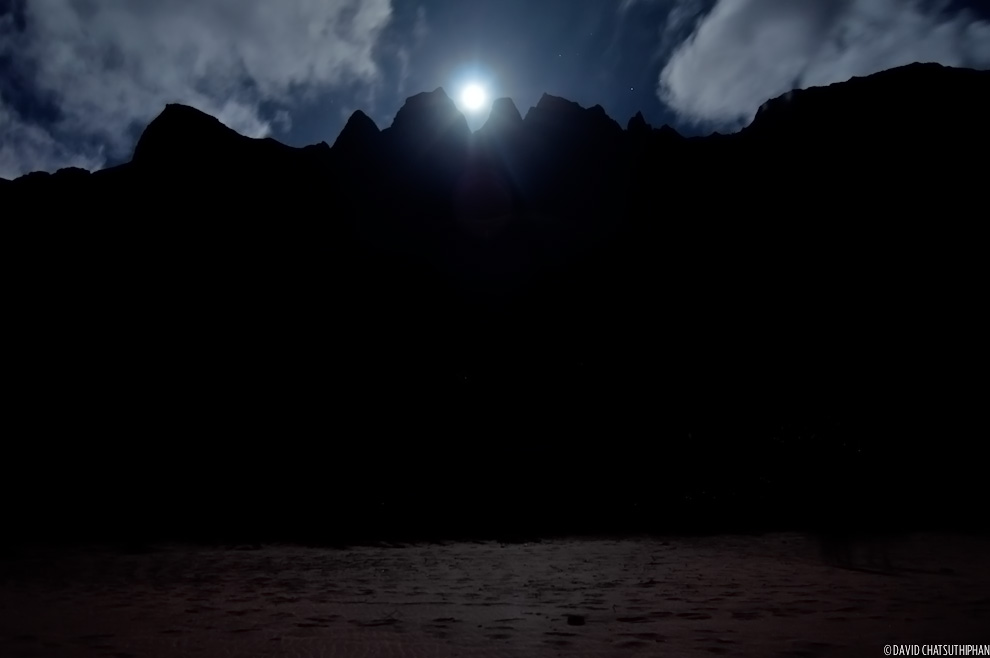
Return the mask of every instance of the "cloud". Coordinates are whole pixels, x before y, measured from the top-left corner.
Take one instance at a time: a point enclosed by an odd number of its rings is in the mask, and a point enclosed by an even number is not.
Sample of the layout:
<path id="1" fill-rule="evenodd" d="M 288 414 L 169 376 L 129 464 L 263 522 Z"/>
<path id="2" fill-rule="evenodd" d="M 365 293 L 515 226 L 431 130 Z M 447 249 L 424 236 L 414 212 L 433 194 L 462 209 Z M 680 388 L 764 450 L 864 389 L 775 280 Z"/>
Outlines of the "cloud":
<path id="1" fill-rule="evenodd" d="M 0 134 L 3 138 L 0 142 L 0 178 L 12 179 L 24 173 L 41 170 L 46 171 L 63 167 L 77 167 L 92 169 L 100 167 L 105 160 L 101 149 L 90 150 L 86 152 L 82 149 L 70 149 L 60 144 L 46 129 L 22 120 L 7 108 L 0 96 Z M 57 168 L 51 165 L 57 162 Z"/>
<path id="2" fill-rule="evenodd" d="M 396 92 L 400 96 L 405 94 L 407 83 L 411 74 L 411 60 L 414 53 L 420 49 L 430 33 L 430 29 L 425 6 L 421 5 L 416 8 L 416 15 L 411 30 L 411 44 L 407 43 L 409 40 L 403 37 L 394 47 L 396 60 L 398 65 Z"/>
<path id="3" fill-rule="evenodd" d="M 649 21 L 651 15 L 658 13 L 665 16 L 659 32 L 659 39 L 651 58 L 653 62 L 666 61 L 674 49 L 684 41 L 692 32 L 696 23 L 712 6 L 717 0 L 620 0 L 618 11 L 620 29 L 616 33 L 616 40 L 623 38 L 624 23 L 631 20 L 640 21 Z"/>
<path id="4" fill-rule="evenodd" d="M 430 30 L 425 6 L 421 5 L 417 7 L 416 18 L 413 28 L 413 38 L 417 46 L 421 45 L 424 40 L 429 36 Z"/>
<path id="5" fill-rule="evenodd" d="M 271 132 L 271 122 L 287 123 L 277 111 L 270 121 L 261 112 L 262 103 L 288 106 L 308 90 L 377 80 L 379 74 L 374 55 L 377 39 L 391 18 L 391 0 L 169 0 L 31 0 L 24 5 L 23 29 L 13 30 L 11 21 L 0 25 L 0 55 L 30 71 L 35 94 L 49 99 L 59 111 L 55 123 L 32 125 L 30 117 L 6 107 L 6 121 L 16 120 L 23 133 L 34 137 L 4 143 L 4 177 L 38 168 L 53 169 L 73 161 L 63 140 L 67 135 L 105 143 L 111 155 L 125 154 L 134 144 L 127 128 L 145 124 L 172 101 L 197 106 L 245 135 L 262 136 Z"/>
<path id="6" fill-rule="evenodd" d="M 703 14 L 710 2 L 706 0 L 678 0 L 670 7 L 665 24 L 662 31 L 662 41 L 666 42 L 680 34 Z"/>
<path id="7" fill-rule="evenodd" d="M 828 2 L 796 2 L 792 0 L 719 0 L 686 40 L 676 48 L 660 74 L 658 96 L 686 120 L 737 128 L 751 120 L 762 103 L 794 88 L 824 85 L 918 61 L 982 68 L 990 66 L 990 24 L 965 11 L 949 12 L 947 3 L 922 2 L 918 0 L 835 0 Z"/>

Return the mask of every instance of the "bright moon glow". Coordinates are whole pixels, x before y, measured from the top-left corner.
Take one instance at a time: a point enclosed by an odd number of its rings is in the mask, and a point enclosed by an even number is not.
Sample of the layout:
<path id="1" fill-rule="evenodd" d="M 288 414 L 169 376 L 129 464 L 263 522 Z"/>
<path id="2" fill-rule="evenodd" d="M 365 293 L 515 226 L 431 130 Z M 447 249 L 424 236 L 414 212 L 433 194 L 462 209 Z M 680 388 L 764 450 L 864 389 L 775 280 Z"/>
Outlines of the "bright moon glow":
<path id="1" fill-rule="evenodd" d="M 482 108 L 486 101 L 486 92 L 480 85 L 474 84 L 470 84 L 462 90 L 461 99 L 462 104 L 468 111 L 476 111 Z"/>

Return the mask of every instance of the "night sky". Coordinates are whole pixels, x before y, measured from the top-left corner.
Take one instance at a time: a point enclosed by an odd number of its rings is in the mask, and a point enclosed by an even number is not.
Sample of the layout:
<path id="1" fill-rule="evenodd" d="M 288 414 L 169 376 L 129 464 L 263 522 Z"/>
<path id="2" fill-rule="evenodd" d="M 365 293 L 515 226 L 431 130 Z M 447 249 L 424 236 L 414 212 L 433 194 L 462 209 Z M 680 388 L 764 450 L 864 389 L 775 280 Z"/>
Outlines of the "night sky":
<path id="1" fill-rule="evenodd" d="M 210 113 L 244 134 L 273 137 L 295 146 L 334 140 L 352 111 L 363 108 L 382 128 L 387 127 L 406 97 L 441 86 L 458 102 L 466 85 L 478 84 L 492 97 L 511 96 L 523 114 L 546 92 L 589 105 L 600 104 L 623 125 L 638 110 L 654 125 L 669 123 L 688 134 L 735 130 L 749 121 L 761 103 L 794 87 L 826 84 L 916 61 L 990 68 L 990 7 L 987 3 L 932 0 L 501 0 L 281 0 L 0 0 L 0 177 L 12 178 L 30 171 L 76 166 L 93 169 L 128 160 L 139 131 L 170 102 L 187 103 Z M 488 103 L 468 115 L 470 126 L 478 129 L 486 118 Z"/>

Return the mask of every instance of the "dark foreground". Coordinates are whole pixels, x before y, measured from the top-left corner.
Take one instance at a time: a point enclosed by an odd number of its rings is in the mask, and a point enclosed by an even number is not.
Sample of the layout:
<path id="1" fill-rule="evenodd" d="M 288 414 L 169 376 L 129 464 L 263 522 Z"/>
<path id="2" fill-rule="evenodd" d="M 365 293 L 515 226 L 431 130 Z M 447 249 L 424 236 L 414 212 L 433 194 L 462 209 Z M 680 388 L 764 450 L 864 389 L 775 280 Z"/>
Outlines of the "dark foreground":
<path id="1" fill-rule="evenodd" d="M 615 540 L 590 538 L 515 544 L 483 542 L 328 549 L 280 545 L 229 547 L 162 546 L 138 555 L 93 548 L 33 553 L 0 562 L 0 654 L 10 658 L 55 655 L 66 657 L 277 656 L 652 656 L 880 656 L 885 644 L 989 642 L 990 542 L 953 535 L 910 535 L 888 544 L 853 544 L 851 565 L 823 560 L 817 544 L 798 533 L 760 536 Z M 889 558 L 889 567 L 869 556 L 882 553 Z"/>

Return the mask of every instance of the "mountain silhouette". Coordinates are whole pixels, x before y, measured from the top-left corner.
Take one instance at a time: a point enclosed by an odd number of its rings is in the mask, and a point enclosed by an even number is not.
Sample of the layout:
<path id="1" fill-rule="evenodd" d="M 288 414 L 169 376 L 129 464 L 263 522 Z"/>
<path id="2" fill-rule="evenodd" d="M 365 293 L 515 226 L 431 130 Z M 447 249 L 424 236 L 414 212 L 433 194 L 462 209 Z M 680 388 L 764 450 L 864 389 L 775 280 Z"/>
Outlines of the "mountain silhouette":
<path id="1" fill-rule="evenodd" d="M 981 116 L 986 102 L 985 88 L 990 72 L 946 67 L 932 63 L 918 63 L 828 86 L 794 90 L 763 104 L 752 122 L 741 133 L 776 140 L 829 141 L 835 139 L 847 142 L 860 139 L 887 140 L 902 139 L 905 134 L 913 134 L 916 139 L 942 140 L 959 136 Z M 955 117 L 955 121 L 941 123 L 940 118 Z"/>
<path id="2" fill-rule="evenodd" d="M 355 111 L 334 143 L 300 148 L 242 136 L 195 108 L 170 104 L 143 132 L 128 163 L 95 173 L 73 168 L 0 182 L 12 284 L 7 313 L 11 406 L 43 425 L 48 436 L 90 436 L 58 464 L 24 468 L 71 487 L 106 480 L 115 488 L 86 495 L 110 506 L 102 519 L 121 519 L 128 486 L 155 522 L 181 508 L 204 529 L 217 514 L 194 511 L 215 487 L 247 490 L 251 474 L 264 471 L 274 491 L 223 508 L 224 523 L 310 528 L 333 509 L 341 533 L 383 500 L 418 511 L 421 534 L 452 524 L 466 533 L 516 508 L 516 520 L 577 529 L 730 522 L 751 526 L 794 522 L 810 495 L 805 471 L 816 463 L 854 464 L 861 492 L 891 487 L 896 468 L 928 467 L 929 487 L 903 492 L 898 502 L 915 520 L 968 521 L 957 502 L 977 489 L 939 469 L 958 465 L 977 392 L 965 383 L 985 365 L 979 349 L 982 244 L 978 212 L 986 204 L 981 163 L 990 141 L 990 72 L 917 64 L 826 87 L 794 91 L 763 104 L 752 123 L 736 134 L 686 139 L 668 126 L 652 128 L 639 113 L 623 128 L 602 110 L 545 94 L 523 117 L 510 99 L 498 99 L 485 126 L 474 134 L 443 89 L 411 96 L 385 130 Z M 590 485 L 599 490 L 591 507 L 558 502 Z M 16 458 L 28 466 L 52 459 L 25 441 Z M 416 501 L 443 499 L 451 509 L 425 511 Z M 59 523 L 100 525 L 65 512 Z M 707 483 L 705 497 L 681 495 L 699 482 Z M 108 464 L 130 454 L 123 477 Z"/>
<path id="3" fill-rule="evenodd" d="M 493 101 L 489 117 L 482 129 L 486 133 L 500 134 L 512 131 L 516 131 L 520 129 L 523 121 L 522 116 L 511 98 L 500 98 Z"/>
<path id="4" fill-rule="evenodd" d="M 373 120 L 360 110 L 356 110 L 348 120 L 333 146 L 334 151 L 340 159 L 361 158 L 377 151 L 381 132 Z"/>

